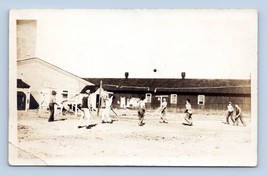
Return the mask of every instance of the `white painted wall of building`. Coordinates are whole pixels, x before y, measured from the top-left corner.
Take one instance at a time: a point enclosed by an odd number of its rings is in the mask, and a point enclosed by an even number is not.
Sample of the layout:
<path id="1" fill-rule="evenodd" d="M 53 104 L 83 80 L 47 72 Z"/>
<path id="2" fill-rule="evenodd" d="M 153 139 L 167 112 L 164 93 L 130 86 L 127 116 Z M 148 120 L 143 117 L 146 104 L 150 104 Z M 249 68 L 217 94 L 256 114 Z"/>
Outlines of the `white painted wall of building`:
<path id="1" fill-rule="evenodd" d="M 39 104 L 46 98 L 42 97 L 42 94 L 45 93 L 49 92 L 49 95 L 53 89 L 54 90 L 57 91 L 58 96 L 57 94 L 58 102 L 59 102 L 63 100 L 62 95 L 61 95 L 63 90 L 67 90 L 68 92 L 68 99 L 73 97 L 81 91 L 86 85 L 90 85 L 89 81 L 88 84 L 77 77 L 77 78 L 74 77 L 67 74 L 64 74 L 64 72 L 58 70 L 36 61 L 32 61 L 30 62 L 26 62 L 18 65 L 17 73 L 19 78 L 28 83 L 31 87 L 31 93 L 36 100 Z"/>

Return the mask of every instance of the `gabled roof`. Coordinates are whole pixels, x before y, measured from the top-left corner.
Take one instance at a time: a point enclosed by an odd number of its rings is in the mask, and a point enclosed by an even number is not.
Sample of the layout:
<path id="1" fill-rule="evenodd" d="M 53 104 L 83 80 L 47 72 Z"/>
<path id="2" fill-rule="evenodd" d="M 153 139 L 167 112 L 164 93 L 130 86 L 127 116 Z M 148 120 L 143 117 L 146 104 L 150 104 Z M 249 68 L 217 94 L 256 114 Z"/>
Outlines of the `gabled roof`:
<path id="1" fill-rule="evenodd" d="M 159 78 L 155 79 L 149 78 L 126 78 L 128 79 L 122 78 L 84 78 L 84 79 L 93 83 L 97 85 L 102 81 L 103 88 L 109 91 L 128 91 L 151 92 L 158 93 L 167 92 L 196 93 L 211 93 L 218 94 L 216 93 L 235 94 L 251 94 L 251 84 L 250 80 L 240 79 L 171 79 L 169 78 L 165 79 Z"/>
<path id="2" fill-rule="evenodd" d="M 21 80 L 22 79 L 17 79 L 17 88 L 30 88 L 30 86 L 26 83 Z"/>
<path id="3" fill-rule="evenodd" d="M 89 85 L 93 85 L 92 83 L 87 81 L 83 79 L 78 76 L 71 73 L 62 69 L 61 68 L 56 66 L 41 59 L 36 57 L 32 58 L 31 58 L 20 60 L 18 60 L 17 63 L 18 66 L 21 65 L 33 62 L 37 62 L 48 67 L 68 76 L 69 76 L 82 82 L 85 84 Z"/>

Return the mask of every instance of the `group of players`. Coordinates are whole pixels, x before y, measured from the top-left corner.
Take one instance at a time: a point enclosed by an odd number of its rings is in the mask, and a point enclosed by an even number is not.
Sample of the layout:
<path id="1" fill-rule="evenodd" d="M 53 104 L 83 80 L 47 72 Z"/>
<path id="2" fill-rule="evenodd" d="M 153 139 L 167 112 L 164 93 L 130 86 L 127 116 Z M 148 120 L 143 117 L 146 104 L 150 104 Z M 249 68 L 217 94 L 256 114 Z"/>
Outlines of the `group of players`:
<path id="1" fill-rule="evenodd" d="M 229 120 L 230 116 L 234 126 L 238 126 L 239 124 L 239 119 L 243 126 L 247 126 L 246 125 L 242 117 L 242 111 L 239 105 L 237 104 L 235 104 L 235 110 L 233 107 L 231 102 L 230 101 L 227 107 L 227 111 L 226 122 L 224 122 L 222 123 L 230 125 Z M 193 126 L 192 118 L 192 114 L 193 114 L 191 105 L 189 99 L 186 99 L 185 109 L 184 113 L 186 113 L 185 120 L 187 122 L 182 124 L 189 126 Z M 138 112 L 139 120 L 139 126 L 141 126 L 145 124 L 143 121 L 144 121 L 145 107 L 145 101 L 146 100 L 142 99 L 139 104 Z M 166 118 L 166 114 L 167 102 L 165 98 L 164 98 L 160 108 L 160 115 L 161 113 L 160 120 L 161 118 L 160 123 L 168 123 L 167 119 Z M 234 114 L 234 110 L 235 112 L 235 118 L 233 118 Z"/>
<path id="2" fill-rule="evenodd" d="M 227 111 L 226 122 L 223 123 L 227 124 L 231 124 L 229 123 L 229 119 L 231 116 L 231 120 L 233 124 L 233 125 L 237 125 L 238 127 L 239 123 L 239 119 L 240 121 L 243 125 L 243 126 L 247 126 L 246 125 L 242 117 L 242 111 L 239 105 L 237 104 L 235 104 L 235 118 L 233 118 L 234 114 L 234 109 L 231 102 L 230 101 L 227 107 Z"/>
<path id="3" fill-rule="evenodd" d="M 85 118 L 85 127 L 90 127 L 91 111 L 92 111 L 90 103 L 90 90 L 86 90 L 86 96 L 83 97 L 81 107 L 82 112 L 83 111 L 84 115 L 80 117 L 78 128 L 82 128 L 83 126 L 82 124 Z M 226 120 L 225 124 L 230 124 L 229 121 L 230 116 L 233 123 L 233 125 L 239 125 L 239 120 L 240 120 L 244 127 L 246 125 L 242 117 L 242 113 L 241 109 L 238 104 L 235 104 L 235 110 L 233 107 L 231 102 L 230 101 L 227 107 L 227 113 Z M 109 97 L 105 97 L 104 99 L 105 103 L 105 108 L 102 113 L 101 117 L 102 123 L 111 123 L 113 122 L 111 118 L 110 119 L 109 111 L 110 113 L 113 97 L 113 96 Z M 139 121 L 137 125 L 142 126 L 146 123 L 144 123 L 145 110 L 146 112 L 145 98 L 141 98 L 141 99 L 138 104 L 138 117 Z M 186 113 L 185 118 L 185 123 L 182 124 L 189 126 L 193 126 L 192 118 L 192 114 L 193 114 L 191 105 L 189 99 L 186 99 L 185 109 L 184 113 Z M 163 98 L 163 101 L 157 112 L 159 111 L 160 113 L 160 123 L 168 123 L 166 116 L 167 103 L 166 98 Z M 49 119 L 47 120 L 50 122 L 54 121 L 54 110 L 55 112 L 54 105 L 58 103 L 56 103 L 56 92 L 52 90 L 52 95 L 49 103 L 50 115 Z M 234 114 L 234 110 L 235 112 L 235 118 L 233 118 Z"/>
<path id="4" fill-rule="evenodd" d="M 184 119 L 185 119 L 186 123 L 183 123 L 184 125 L 193 126 L 192 117 L 192 110 L 191 106 L 190 101 L 189 99 L 186 99 L 185 111 L 186 115 Z M 145 105 L 145 100 L 143 99 L 141 99 L 139 103 L 138 112 L 139 122 L 139 126 L 142 126 L 146 123 L 144 123 Z M 160 123 L 168 123 L 167 119 L 166 118 L 166 113 L 167 103 L 166 98 L 163 98 L 163 102 L 161 104 L 160 108 L 158 109 L 160 112 Z"/>
<path id="5" fill-rule="evenodd" d="M 91 95 L 90 90 L 86 90 L 86 97 L 85 95 L 82 99 L 81 108 L 80 106 L 82 113 L 83 111 L 83 115 L 80 116 L 80 119 L 78 124 L 78 128 L 86 127 L 90 127 L 90 122 L 92 110 L 93 110 L 91 106 L 90 95 Z M 113 96 L 109 97 L 106 97 L 104 98 L 106 106 L 102 113 L 101 119 L 102 121 L 102 123 L 111 123 L 113 122 L 111 118 L 110 117 L 109 113 L 111 109 L 111 107 Z M 52 91 L 52 93 L 49 104 L 50 115 L 48 121 L 48 122 L 52 122 L 56 119 L 54 119 L 55 115 L 55 105 L 58 105 L 56 101 L 56 92 L 54 91 Z M 84 121 L 85 118 L 85 125 L 83 125 Z"/>

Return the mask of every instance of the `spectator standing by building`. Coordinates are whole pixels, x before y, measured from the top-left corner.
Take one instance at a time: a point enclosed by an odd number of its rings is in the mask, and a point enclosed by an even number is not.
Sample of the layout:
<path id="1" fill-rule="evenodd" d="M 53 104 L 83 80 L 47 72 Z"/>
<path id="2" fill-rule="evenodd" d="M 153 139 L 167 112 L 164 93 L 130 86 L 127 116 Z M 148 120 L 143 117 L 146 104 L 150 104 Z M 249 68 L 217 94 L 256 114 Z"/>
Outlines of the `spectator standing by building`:
<path id="1" fill-rule="evenodd" d="M 55 106 L 57 105 L 56 98 L 56 93 L 57 95 L 56 91 L 53 90 L 51 93 L 51 95 L 49 103 L 50 116 L 49 117 L 48 122 L 52 122 L 56 119 L 54 119 L 55 115 Z"/>

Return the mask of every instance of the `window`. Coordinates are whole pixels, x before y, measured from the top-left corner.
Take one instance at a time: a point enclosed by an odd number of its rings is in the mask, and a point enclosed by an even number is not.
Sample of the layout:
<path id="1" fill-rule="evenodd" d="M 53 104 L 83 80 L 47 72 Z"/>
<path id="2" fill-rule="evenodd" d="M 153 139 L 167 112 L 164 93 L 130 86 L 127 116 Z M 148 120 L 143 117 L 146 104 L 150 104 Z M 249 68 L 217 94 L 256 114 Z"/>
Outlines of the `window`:
<path id="1" fill-rule="evenodd" d="M 177 94 L 171 94 L 170 101 L 171 104 L 177 104 Z"/>
<path id="2" fill-rule="evenodd" d="M 204 105 L 205 103 L 205 95 L 198 95 L 198 105 Z"/>
<path id="3" fill-rule="evenodd" d="M 152 94 L 150 93 L 146 93 L 146 102 L 151 103 L 152 99 Z"/>
<path id="4" fill-rule="evenodd" d="M 63 90 L 62 93 L 62 98 L 64 99 L 68 99 L 68 91 L 67 90 Z"/>

